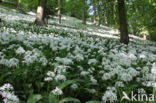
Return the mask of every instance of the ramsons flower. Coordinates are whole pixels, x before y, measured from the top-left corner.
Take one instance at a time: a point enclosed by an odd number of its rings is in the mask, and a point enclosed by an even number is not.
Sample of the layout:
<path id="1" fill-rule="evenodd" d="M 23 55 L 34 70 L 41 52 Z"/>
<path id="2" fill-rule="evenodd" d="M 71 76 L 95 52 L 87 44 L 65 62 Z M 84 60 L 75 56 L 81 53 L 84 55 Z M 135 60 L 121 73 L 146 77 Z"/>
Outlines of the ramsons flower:
<path id="1" fill-rule="evenodd" d="M 55 95 L 63 95 L 63 91 L 57 87 L 53 90 L 52 89 L 52 93 Z"/>

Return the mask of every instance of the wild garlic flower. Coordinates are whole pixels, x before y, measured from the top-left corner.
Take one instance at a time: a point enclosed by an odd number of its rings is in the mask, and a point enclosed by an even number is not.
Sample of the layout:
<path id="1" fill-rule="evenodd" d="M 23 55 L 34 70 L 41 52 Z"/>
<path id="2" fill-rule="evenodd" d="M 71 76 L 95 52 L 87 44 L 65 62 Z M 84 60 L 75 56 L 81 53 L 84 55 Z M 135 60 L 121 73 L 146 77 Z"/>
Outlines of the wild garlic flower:
<path id="1" fill-rule="evenodd" d="M 121 73 L 120 76 L 120 80 L 125 81 L 123 82 L 128 82 L 134 79 L 133 78 L 129 73 Z"/>
<path id="2" fill-rule="evenodd" d="M 95 59 L 89 59 L 88 62 L 89 65 L 93 64 L 91 65 L 93 65 L 97 64 L 97 60 Z"/>
<path id="3" fill-rule="evenodd" d="M 82 71 L 80 74 L 80 75 L 85 77 L 85 76 L 89 75 L 89 72 L 86 71 Z"/>
<path id="4" fill-rule="evenodd" d="M 153 63 L 151 73 L 154 73 L 152 74 L 156 75 L 156 63 Z"/>
<path id="5" fill-rule="evenodd" d="M 9 67 L 17 67 L 19 63 L 19 60 L 15 58 L 11 58 L 9 61 Z"/>
<path id="6" fill-rule="evenodd" d="M 55 95 L 63 95 L 63 91 L 57 87 L 53 90 L 52 89 L 52 93 Z"/>
<path id="7" fill-rule="evenodd" d="M 0 95 L 2 96 L 3 100 L 4 103 L 19 103 L 19 98 L 15 95 L 13 90 L 14 90 L 13 86 L 12 85 L 8 83 L 9 84 L 4 84 L 4 85 L 0 87 Z"/>
<path id="8" fill-rule="evenodd" d="M 73 64 L 73 61 L 72 60 L 68 58 L 64 58 L 56 57 L 56 59 L 54 59 L 60 63 L 64 64 L 65 65 Z"/>
<path id="9" fill-rule="evenodd" d="M 74 85 L 73 83 L 70 87 L 75 90 L 76 89 L 78 88 L 78 85 L 74 83 Z"/>
<path id="10" fill-rule="evenodd" d="M 142 88 L 140 88 L 136 90 L 139 92 L 137 93 L 142 94 L 146 94 L 146 91 Z"/>
<path id="11" fill-rule="evenodd" d="M 110 90 L 107 90 L 104 94 L 102 98 L 103 102 L 106 102 L 104 103 L 108 102 L 112 103 L 116 103 L 117 99 L 117 94 Z"/>
<path id="12" fill-rule="evenodd" d="M 97 83 L 97 80 L 92 76 L 90 76 L 90 81 L 93 83 Z"/>
<path id="13" fill-rule="evenodd" d="M 48 63 L 48 59 L 47 61 L 46 57 L 41 57 L 39 60 L 39 62 L 43 65 L 41 66 L 46 66 Z"/>
<path id="14" fill-rule="evenodd" d="M 125 86 L 124 83 L 119 81 L 120 82 L 116 82 L 115 85 L 115 87 L 124 87 Z"/>
<path id="15" fill-rule="evenodd" d="M 55 76 L 55 80 L 58 81 L 66 81 L 67 80 L 65 76 L 60 74 L 59 74 Z"/>
<path id="16" fill-rule="evenodd" d="M 15 51 L 17 55 L 18 53 L 19 55 L 25 53 L 25 51 L 23 47 L 20 47 Z"/>

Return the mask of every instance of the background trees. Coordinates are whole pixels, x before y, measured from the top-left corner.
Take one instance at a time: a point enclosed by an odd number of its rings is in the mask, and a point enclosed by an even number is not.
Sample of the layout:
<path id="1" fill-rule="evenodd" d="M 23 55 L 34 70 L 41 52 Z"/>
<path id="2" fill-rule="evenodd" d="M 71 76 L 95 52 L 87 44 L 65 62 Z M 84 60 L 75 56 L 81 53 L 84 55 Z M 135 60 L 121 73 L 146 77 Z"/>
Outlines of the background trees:
<path id="1" fill-rule="evenodd" d="M 75 17 L 79 19 L 81 19 L 83 24 L 86 24 L 86 20 L 93 22 L 93 24 L 97 24 L 100 25 L 100 24 L 112 27 L 116 29 L 120 27 L 119 26 L 120 22 L 119 21 L 120 17 L 118 13 L 118 7 L 117 0 L 47 0 L 46 9 L 46 15 L 58 15 L 59 19 L 58 18 L 58 23 L 61 23 L 61 14 L 64 15 Z M 154 0 L 125 0 L 125 6 L 126 10 L 127 18 L 128 33 L 131 34 L 149 39 L 154 40 L 156 41 L 156 1 Z M 3 0 L 3 2 L 7 2 L 20 6 L 20 9 L 22 9 L 25 11 L 30 11 L 30 10 L 35 12 L 37 9 L 38 4 L 38 0 Z"/>
<path id="2" fill-rule="evenodd" d="M 61 24 L 61 9 L 62 5 L 61 4 L 62 0 L 58 0 L 58 23 Z"/>
<path id="3" fill-rule="evenodd" d="M 124 0 L 118 0 L 118 9 L 119 13 L 120 25 L 120 42 L 126 44 L 130 43 L 129 42 L 129 39 L 127 26 L 127 22 L 126 13 Z"/>
<path id="4" fill-rule="evenodd" d="M 48 0 L 39 0 L 39 3 L 37 8 L 36 17 L 35 24 L 39 26 L 43 26 L 46 25 L 45 20 L 45 16 L 46 16 L 45 12 L 46 8 L 46 1 Z"/>

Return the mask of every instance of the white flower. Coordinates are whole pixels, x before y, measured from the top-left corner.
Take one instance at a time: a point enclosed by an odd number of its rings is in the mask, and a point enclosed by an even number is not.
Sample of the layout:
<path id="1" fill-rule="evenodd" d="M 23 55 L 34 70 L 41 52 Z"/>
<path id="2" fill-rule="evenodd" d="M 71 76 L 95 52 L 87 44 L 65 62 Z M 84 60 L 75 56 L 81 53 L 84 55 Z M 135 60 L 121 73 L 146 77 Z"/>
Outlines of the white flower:
<path id="1" fill-rule="evenodd" d="M 127 69 L 127 71 L 130 75 L 134 77 L 138 75 L 140 73 L 133 68 L 131 67 Z"/>
<path id="2" fill-rule="evenodd" d="M 95 59 L 89 59 L 88 64 L 91 65 L 91 64 L 95 65 L 97 62 L 97 60 Z"/>
<path id="3" fill-rule="evenodd" d="M 55 60 L 65 65 L 73 64 L 73 61 L 71 59 L 65 58 L 56 57 L 56 59 Z"/>
<path id="4" fill-rule="evenodd" d="M 62 90 L 57 87 L 53 90 L 52 89 L 52 93 L 55 95 L 63 95 L 63 94 Z"/>
<path id="5" fill-rule="evenodd" d="M 129 82 L 129 81 L 133 80 L 132 76 L 128 73 L 121 73 L 120 75 L 120 79 L 125 82 Z"/>
<path id="6" fill-rule="evenodd" d="M 97 80 L 92 76 L 90 76 L 90 81 L 94 83 L 97 83 Z"/>
<path id="7" fill-rule="evenodd" d="M 115 87 L 124 87 L 124 86 L 123 82 L 116 82 L 115 85 Z"/>
<path id="8" fill-rule="evenodd" d="M 89 72 L 86 71 L 82 71 L 80 74 L 80 75 L 85 77 L 85 76 L 89 75 Z"/>
<path id="9" fill-rule="evenodd" d="M 52 81 L 54 79 L 50 77 L 47 77 L 43 80 L 46 81 Z"/>
<path id="10" fill-rule="evenodd" d="M 110 73 L 104 73 L 102 77 L 102 80 L 108 80 L 112 78 L 110 77 L 112 77 Z"/>
<path id="11" fill-rule="evenodd" d="M 139 88 L 138 91 L 139 94 L 145 94 L 146 92 L 143 88 Z"/>
<path id="12" fill-rule="evenodd" d="M 75 57 L 76 60 L 79 61 L 83 61 L 84 59 L 83 55 L 81 54 L 77 54 Z"/>
<path id="13" fill-rule="evenodd" d="M 55 77 L 55 73 L 51 71 L 48 71 L 47 74 L 47 76 L 51 77 Z"/>
<path id="14" fill-rule="evenodd" d="M 9 61 L 9 67 L 17 67 L 18 63 L 19 65 L 19 60 L 15 58 L 11 58 Z"/>
<path id="15" fill-rule="evenodd" d="M 0 95 L 2 96 L 3 100 L 4 103 L 19 103 L 19 100 L 17 96 L 15 95 L 13 90 L 14 90 L 13 86 L 10 84 L 4 84 L 4 85 L 0 87 Z"/>
<path id="16" fill-rule="evenodd" d="M 64 75 L 58 74 L 55 78 L 56 81 L 61 81 L 59 80 L 66 81 L 66 77 Z"/>
<path id="17" fill-rule="evenodd" d="M 133 60 L 136 60 L 138 58 L 133 54 L 129 54 L 129 58 Z"/>
<path id="18" fill-rule="evenodd" d="M 15 54 L 21 54 L 25 53 L 25 49 L 24 51 L 23 47 L 19 47 L 15 52 L 17 53 Z"/>
<path id="19" fill-rule="evenodd" d="M 106 91 L 102 98 L 102 99 L 105 103 L 109 101 L 111 103 L 115 103 L 117 100 L 117 94 L 111 91 L 111 90 L 107 90 L 109 91 Z"/>
<path id="20" fill-rule="evenodd" d="M 74 83 L 74 84 L 71 85 L 72 90 L 73 89 L 77 89 L 78 87 L 78 85 Z"/>
<path id="21" fill-rule="evenodd" d="M 144 59 L 146 58 L 146 55 L 142 54 L 140 54 L 139 58 Z"/>
<path id="22" fill-rule="evenodd" d="M 39 60 L 40 64 L 41 62 L 43 66 L 46 66 L 48 62 L 49 61 L 45 58 L 47 57 L 41 57 Z"/>
<path id="23" fill-rule="evenodd" d="M 4 85 L 0 87 L 0 91 L 11 90 L 13 90 L 13 86 L 11 84 L 8 83 L 4 84 Z"/>
<path id="24" fill-rule="evenodd" d="M 155 75 L 156 75 L 156 63 L 153 63 L 151 72 Z"/>

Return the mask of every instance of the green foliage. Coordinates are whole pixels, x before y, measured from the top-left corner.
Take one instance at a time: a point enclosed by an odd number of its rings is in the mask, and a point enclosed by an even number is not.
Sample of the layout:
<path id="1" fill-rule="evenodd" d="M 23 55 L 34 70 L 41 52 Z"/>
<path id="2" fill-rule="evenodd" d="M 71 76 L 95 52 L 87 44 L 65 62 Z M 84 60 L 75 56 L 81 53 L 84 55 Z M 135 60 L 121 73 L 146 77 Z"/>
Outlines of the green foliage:
<path id="1" fill-rule="evenodd" d="M 89 102 L 85 102 L 88 103 L 102 103 L 98 101 L 87 101 Z"/>
<path id="2" fill-rule="evenodd" d="M 43 98 L 42 97 L 42 96 L 38 94 L 39 95 L 35 94 L 37 95 L 34 94 L 32 95 L 31 95 L 26 103 L 36 103 Z M 52 103 L 52 102 L 51 101 L 51 103 Z"/>
<path id="3" fill-rule="evenodd" d="M 76 99 L 77 98 L 67 97 L 69 98 L 65 98 L 59 101 L 61 102 L 58 103 L 70 103 L 68 102 L 80 103 L 80 100 Z"/>

